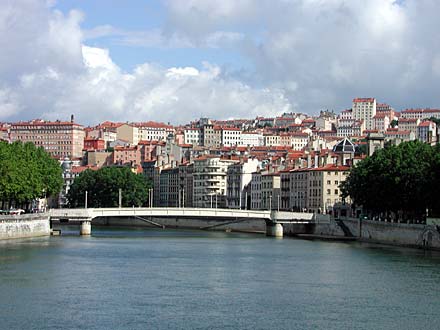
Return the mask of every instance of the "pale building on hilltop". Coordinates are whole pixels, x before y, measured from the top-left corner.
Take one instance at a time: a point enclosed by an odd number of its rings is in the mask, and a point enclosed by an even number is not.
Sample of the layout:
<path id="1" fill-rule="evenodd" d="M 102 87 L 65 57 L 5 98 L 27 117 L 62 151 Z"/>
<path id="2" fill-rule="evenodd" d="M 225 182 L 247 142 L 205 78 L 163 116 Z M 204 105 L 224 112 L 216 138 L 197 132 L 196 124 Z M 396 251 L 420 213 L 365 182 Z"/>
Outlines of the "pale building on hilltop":
<path id="1" fill-rule="evenodd" d="M 418 125 L 417 130 L 417 139 L 423 142 L 427 143 L 432 144 L 437 142 L 437 126 L 434 122 L 430 121 L 423 121 Z"/>
<path id="2" fill-rule="evenodd" d="M 232 127 L 226 127 L 221 129 L 221 145 L 226 147 L 239 145 L 241 136 L 241 129 Z"/>
<path id="3" fill-rule="evenodd" d="M 133 127 L 134 126 L 138 128 L 138 140 L 152 141 L 156 140 L 157 141 L 166 140 L 169 134 L 174 134 L 175 132 L 173 126 L 158 122 L 150 121 L 149 122 L 133 123 Z"/>
<path id="4" fill-rule="evenodd" d="M 203 140 L 202 139 L 202 129 L 200 128 L 185 128 L 184 131 L 184 144 L 190 144 L 194 146 L 198 146 L 202 145 Z"/>
<path id="5" fill-rule="evenodd" d="M 207 124 L 203 126 L 202 131 L 201 140 L 203 144 L 203 146 L 208 147 L 219 147 L 221 146 L 222 136 L 222 132 L 221 127 L 212 125 L 213 124 Z"/>
<path id="6" fill-rule="evenodd" d="M 402 131 L 410 131 L 416 133 L 417 133 L 417 128 L 420 123 L 420 119 L 416 118 L 400 118 L 398 121 L 398 129 Z"/>
<path id="7" fill-rule="evenodd" d="M 264 138 L 262 134 L 258 132 L 242 132 L 240 135 L 240 139 L 239 146 L 253 147 L 256 146 L 263 146 L 264 144 Z"/>
<path id="8" fill-rule="evenodd" d="M 374 125 L 373 118 L 376 114 L 376 98 L 353 98 L 352 113 L 353 119 L 358 121 L 363 120 L 365 124 L 365 129 L 370 130 L 374 129 Z"/>
<path id="9" fill-rule="evenodd" d="M 423 119 L 428 119 L 432 117 L 439 119 L 440 119 L 440 109 L 431 109 L 428 108 L 424 109 L 408 109 L 401 111 L 401 118 L 405 118 L 418 119 L 422 120 Z"/>
<path id="10" fill-rule="evenodd" d="M 373 118 L 373 126 L 375 130 L 382 133 L 387 129 L 391 126 L 390 125 L 391 121 L 389 116 L 383 113 L 377 113 Z"/>
<path id="11" fill-rule="evenodd" d="M 265 133 L 264 136 L 264 145 L 267 146 L 281 146 L 281 139 L 280 135 L 271 133 Z"/>

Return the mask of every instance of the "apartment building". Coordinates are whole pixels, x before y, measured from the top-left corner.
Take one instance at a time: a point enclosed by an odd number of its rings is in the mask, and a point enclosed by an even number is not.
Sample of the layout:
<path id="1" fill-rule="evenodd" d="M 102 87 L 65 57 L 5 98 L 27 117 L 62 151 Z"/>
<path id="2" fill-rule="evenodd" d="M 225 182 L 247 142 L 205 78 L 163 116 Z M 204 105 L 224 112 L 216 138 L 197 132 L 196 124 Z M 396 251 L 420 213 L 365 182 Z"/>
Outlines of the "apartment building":
<path id="1" fill-rule="evenodd" d="M 261 205 L 261 181 L 262 175 L 261 171 L 257 170 L 259 171 L 252 173 L 251 184 L 251 199 L 250 203 L 251 209 L 257 210 L 262 208 Z"/>
<path id="2" fill-rule="evenodd" d="M 179 165 L 179 190 L 180 190 L 179 194 L 181 201 L 181 207 L 193 207 L 193 179 L 194 163 L 185 163 Z"/>
<path id="3" fill-rule="evenodd" d="M 276 210 L 280 204 L 281 207 L 280 199 L 281 197 L 281 186 L 280 175 L 279 171 L 274 173 L 266 173 L 261 175 L 261 209 Z"/>
<path id="4" fill-rule="evenodd" d="M 423 121 L 418 125 L 417 130 L 417 139 L 423 142 L 431 144 L 437 142 L 437 126 L 434 122 L 430 121 Z"/>
<path id="5" fill-rule="evenodd" d="M 226 159 L 215 156 L 205 155 L 194 159 L 193 180 L 193 203 L 194 207 L 200 207 L 204 208 L 213 207 L 226 207 L 227 179 L 227 168 L 238 161 Z"/>
<path id="6" fill-rule="evenodd" d="M 165 168 L 161 170 L 160 175 L 160 179 L 159 192 L 160 200 L 159 207 L 180 207 L 181 200 L 179 198 L 180 193 L 179 184 L 179 167 L 173 168 Z"/>
<path id="7" fill-rule="evenodd" d="M 74 124 L 73 115 L 70 122 L 54 121 L 34 120 L 27 122 L 20 122 L 11 124 L 10 131 L 10 138 L 12 142 L 18 141 L 34 143 L 37 147 L 42 147 L 54 158 L 61 159 L 66 158 L 78 158 L 82 157 L 82 153 L 84 146 L 84 140 L 85 134 L 83 126 L 75 123 Z"/>
<path id="8" fill-rule="evenodd" d="M 148 121 L 149 122 L 132 123 L 138 130 L 138 139 L 148 141 L 158 141 L 165 140 L 169 134 L 174 134 L 175 132 L 173 126 L 158 122 Z"/>
<path id="9" fill-rule="evenodd" d="M 401 111 L 401 118 L 418 119 L 422 120 L 423 119 L 428 119 L 432 117 L 439 119 L 440 119 L 440 109 L 431 109 L 427 108 L 425 109 L 408 109 Z"/>
<path id="10" fill-rule="evenodd" d="M 228 167 L 227 174 L 227 207 L 237 209 L 248 209 L 250 206 L 248 202 L 251 198 L 251 188 L 250 186 L 252 178 L 252 173 L 256 171 L 260 164 L 260 162 L 256 159 L 242 159 L 239 163 L 233 164 Z"/>
<path id="11" fill-rule="evenodd" d="M 298 210 L 316 213 L 330 213 L 334 204 L 342 201 L 340 188 L 340 184 L 345 181 L 349 173 L 349 167 L 335 164 L 328 164 L 326 165 L 317 167 L 291 170 L 290 182 L 291 206 L 294 210 Z"/>
<path id="12" fill-rule="evenodd" d="M 232 146 L 236 146 L 240 144 L 241 136 L 241 129 L 232 127 L 226 127 L 221 129 L 221 145 L 227 147 Z"/>
<path id="13" fill-rule="evenodd" d="M 116 127 L 116 131 L 117 139 L 126 141 L 132 145 L 137 145 L 140 139 L 139 138 L 139 129 L 135 126 L 131 124 L 121 124 L 120 125 Z"/>
<path id="14" fill-rule="evenodd" d="M 263 146 L 264 144 L 264 138 L 262 134 L 257 132 L 241 132 L 239 146 L 253 147 L 256 146 Z"/>
<path id="15" fill-rule="evenodd" d="M 184 143 L 186 144 L 190 144 L 194 146 L 197 146 L 202 145 L 203 140 L 202 139 L 202 129 L 200 128 L 185 128 L 183 132 L 184 136 Z"/>
<path id="16" fill-rule="evenodd" d="M 352 113 L 353 119 L 358 120 L 363 120 L 365 123 L 365 129 L 370 130 L 374 129 L 374 125 L 373 118 L 376 114 L 376 98 L 354 98 L 352 106 Z"/>

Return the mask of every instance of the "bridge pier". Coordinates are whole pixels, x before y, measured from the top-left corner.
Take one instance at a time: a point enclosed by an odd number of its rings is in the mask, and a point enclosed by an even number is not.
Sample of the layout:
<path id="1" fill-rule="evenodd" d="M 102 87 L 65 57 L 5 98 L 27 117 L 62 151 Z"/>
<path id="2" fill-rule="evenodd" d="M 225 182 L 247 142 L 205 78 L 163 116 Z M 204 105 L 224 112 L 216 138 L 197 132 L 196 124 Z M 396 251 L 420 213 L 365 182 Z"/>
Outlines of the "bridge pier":
<path id="1" fill-rule="evenodd" d="M 81 221 L 80 224 L 80 235 L 88 236 L 91 235 L 91 219 L 86 219 L 88 220 Z"/>
<path id="2" fill-rule="evenodd" d="M 267 223 L 266 226 L 266 236 L 275 237 L 283 237 L 283 228 L 282 224 L 278 223 Z"/>

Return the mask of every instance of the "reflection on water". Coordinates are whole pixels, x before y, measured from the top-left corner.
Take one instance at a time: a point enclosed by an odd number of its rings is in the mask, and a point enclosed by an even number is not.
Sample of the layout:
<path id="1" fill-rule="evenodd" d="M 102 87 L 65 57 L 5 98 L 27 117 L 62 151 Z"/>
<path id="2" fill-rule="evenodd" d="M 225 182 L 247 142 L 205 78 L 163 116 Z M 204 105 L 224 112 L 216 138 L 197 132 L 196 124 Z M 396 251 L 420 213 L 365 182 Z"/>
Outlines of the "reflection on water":
<path id="1" fill-rule="evenodd" d="M 94 228 L 92 237 L 85 238 L 78 236 L 79 227 L 62 227 L 64 236 L 0 242 L 0 316 L 2 329 L 288 329 L 436 329 L 439 322 L 440 303 L 438 285 L 440 278 L 440 253 L 417 250 L 384 247 L 355 243 L 337 243 L 288 239 L 278 240 L 258 235 L 215 232 L 151 229 Z"/>

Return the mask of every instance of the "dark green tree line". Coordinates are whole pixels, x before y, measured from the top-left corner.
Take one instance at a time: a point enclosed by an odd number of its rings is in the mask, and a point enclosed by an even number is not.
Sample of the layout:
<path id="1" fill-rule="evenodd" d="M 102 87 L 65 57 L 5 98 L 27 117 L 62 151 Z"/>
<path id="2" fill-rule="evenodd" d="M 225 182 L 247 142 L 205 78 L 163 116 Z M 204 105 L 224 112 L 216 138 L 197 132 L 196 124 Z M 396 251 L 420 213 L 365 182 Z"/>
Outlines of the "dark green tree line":
<path id="1" fill-rule="evenodd" d="M 32 143 L 27 143 L 15 142 L 11 144 L 4 142 L 0 142 L 0 198 L 3 208 L 6 202 L 10 205 L 14 204 L 22 206 L 37 198 L 48 197 L 58 194 L 62 187 L 63 182 L 62 177 L 62 170 L 58 162 L 50 157 L 43 148 L 38 148 Z"/>
<path id="2" fill-rule="evenodd" d="M 134 174 L 129 167 L 104 167 L 95 171 L 90 169 L 83 172 L 75 179 L 70 189 L 67 197 L 70 207 L 85 207 L 85 196 L 87 191 L 87 197 L 88 207 L 117 207 L 119 204 L 119 189 L 121 189 L 122 194 L 122 206 L 128 207 L 135 206 L 142 206 L 147 205 L 148 199 L 148 191 L 150 187 L 149 181 L 141 174 Z"/>
<path id="3" fill-rule="evenodd" d="M 440 183 L 440 150 L 438 146 L 433 147 L 420 141 L 403 142 L 397 146 L 392 146 L 376 151 L 372 156 L 365 159 L 353 167 L 347 179 L 341 186 L 343 197 L 350 197 L 356 206 L 362 206 L 364 210 L 373 215 L 382 214 L 390 214 L 399 215 L 404 218 L 415 219 L 423 218 L 427 209 L 437 213 L 439 207 L 438 198 Z"/>

